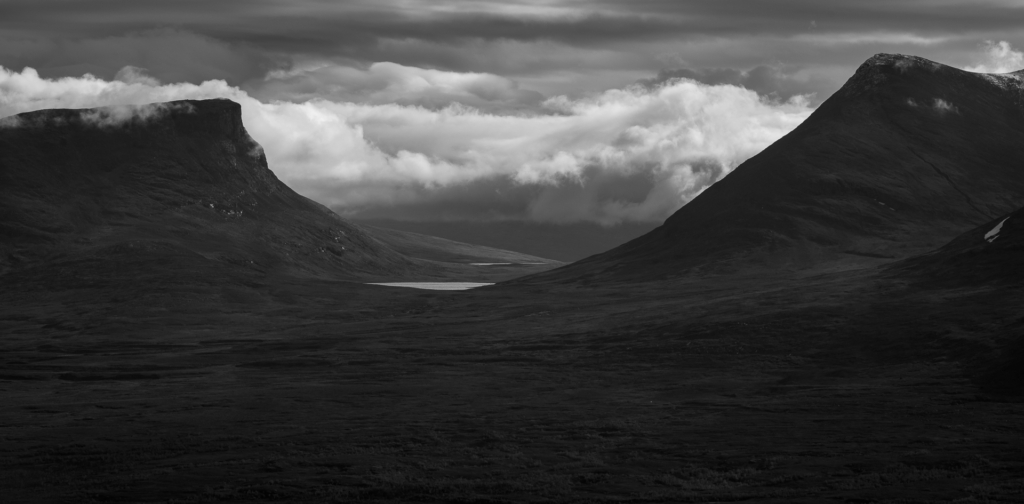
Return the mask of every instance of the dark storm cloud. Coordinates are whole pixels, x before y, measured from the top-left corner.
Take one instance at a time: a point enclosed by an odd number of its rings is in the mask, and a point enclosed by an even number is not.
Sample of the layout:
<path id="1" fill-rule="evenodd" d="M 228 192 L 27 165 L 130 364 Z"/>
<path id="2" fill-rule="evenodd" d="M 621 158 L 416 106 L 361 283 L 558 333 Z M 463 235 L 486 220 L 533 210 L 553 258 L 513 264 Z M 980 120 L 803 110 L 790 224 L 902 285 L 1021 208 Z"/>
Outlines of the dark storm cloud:
<path id="1" fill-rule="evenodd" d="M 1019 3 L 1000 1 L 978 2 L 891 1 L 823 2 L 814 0 L 752 1 L 690 0 L 686 1 L 498 2 L 425 2 L 414 7 L 405 2 L 250 1 L 246 0 L 142 2 L 135 0 L 14 0 L 0 7 L 0 26 L 25 32 L 85 38 L 121 35 L 127 32 L 163 27 L 176 27 L 232 43 L 241 43 L 272 52 L 342 55 L 358 58 L 374 53 L 380 40 L 417 40 L 436 43 L 453 43 L 468 39 L 525 41 L 549 40 L 572 46 L 665 39 L 679 40 L 706 37 L 788 36 L 813 30 L 823 33 L 889 31 L 928 34 L 1019 30 L 1024 12 Z"/>
<path id="2" fill-rule="evenodd" d="M 38 37 L 0 32 L 0 65 L 17 70 L 27 66 L 37 69 L 43 77 L 80 76 L 87 73 L 103 78 L 113 78 L 125 65 L 147 70 L 148 74 L 163 82 L 199 82 L 210 79 L 223 79 L 236 82 L 262 77 L 273 64 L 273 58 L 251 47 L 229 43 L 196 33 L 172 29 L 154 29 L 83 39 L 72 39 L 55 36 Z"/>
<path id="3" fill-rule="evenodd" d="M 570 43 L 591 43 L 609 40 L 749 34 L 787 34 L 806 29 L 811 21 L 824 30 L 866 30 L 957 31 L 1019 29 L 1023 10 L 1017 1 L 940 2 L 917 0 L 875 0 L 852 2 L 823 2 L 814 0 L 752 1 L 693 0 L 682 1 L 500 2 L 426 2 L 413 8 L 408 2 L 250 1 L 246 0 L 142 2 L 135 0 L 107 0 L 83 2 L 79 0 L 6 1 L 3 10 L 4 24 L 46 31 L 92 35 L 136 29 L 142 26 L 180 26 L 226 40 L 243 41 L 275 49 L 316 51 L 386 38 L 411 38 L 434 41 L 474 38 L 526 40 L 547 39 Z"/>
<path id="4" fill-rule="evenodd" d="M 560 223 L 587 221 L 590 216 L 601 213 L 603 207 L 614 205 L 625 206 L 642 205 L 656 188 L 658 181 L 649 169 L 630 173 L 621 173 L 605 170 L 595 166 L 584 170 L 579 178 L 556 184 L 520 184 L 510 177 L 497 177 L 474 181 L 467 184 L 443 187 L 431 190 L 415 186 L 406 186 L 403 204 L 387 206 L 369 205 L 361 207 L 336 205 L 332 208 L 343 215 L 370 219 L 480 221 L 499 220 L 522 220 L 527 216 L 537 221 Z M 381 196 L 394 193 L 394 187 L 381 187 Z M 361 191 L 374 191 L 374 187 L 362 187 Z M 667 212 L 675 210 L 675 205 L 666 208 Z M 658 220 L 665 217 L 658 214 Z M 349 187 L 342 190 L 353 190 Z"/>
<path id="5" fill-rule="evenodd" d="M 17 70 L 30 65 L 44 76 L 79 76 L 86 72 L 110 79 L 125 65 L 140 67 L 163 82 L 221 80 L 258 92 L 260 79 L 270 70 L 287 69 L 298 63 L 316 61 L 365 69 L 376 61 L 461 72 L 487 72 L 509 78 L 546 95 L 587 93 L 622 86 L 665 70 L 730 68 L 756 76 L 764 65 L 786 73 L 774 85 L 746 83 L 786 95 L 810 91 L 822 98 L 836 89 L 848 73 L 874 52 L 909 52 L 959 65 L 972 64 L 968 56 L 985 40 L 1006 40 L 1018 47 L 1024 44 L 1024 12 L 1017 1 L 968 2 L 907 0 L 836 2 L 804 0 L 750 1 L 669 0 L 609 1 L 502 1 L 442 0 L 420 3 L 392 0 L 330 2 L 318 0 L 276 1 L 267 0 L 173 1 L 101 0 L 6 0 L 0 3 L 0 65 Z"/>

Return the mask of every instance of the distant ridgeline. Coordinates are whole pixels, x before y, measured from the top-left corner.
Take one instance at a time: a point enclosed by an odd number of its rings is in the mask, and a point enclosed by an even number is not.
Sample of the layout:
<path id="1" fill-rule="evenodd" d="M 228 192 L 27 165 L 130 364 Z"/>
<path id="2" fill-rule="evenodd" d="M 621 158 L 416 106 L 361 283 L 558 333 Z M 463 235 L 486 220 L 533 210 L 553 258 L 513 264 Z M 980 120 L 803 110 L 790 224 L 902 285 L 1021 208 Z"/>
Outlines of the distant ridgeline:
<path id="1" fill-rule="evenodd" d="M 917 57 L 879 54 L 866 61 L 840 90 L 830 97 L 799 127 L 752 158 L 676 212 L 660 228 L 617 248 L 555 271 L 526 279 L 532 281 L 665 278 L 682 275 L 770 268 L 841 268 L 877 264 L 904 258 L 940 247 L 957 235 L 1024 206 L 1024 71 L 999 75 L 971 73 Z"/>
<path id="2" fill-rule="evenodd" d="M 417 270 L 424 266 L 398 253 L 324 207 L 292 191 L 269 170 L 261 147 L 244 131 L 240 105 L 228 100 L 202 100 L 129 107 L 111 107 L 87 110 L 43 110 L 0 119 L 0 272 L 76 260 L 124 262 L 130 258 L 212 263 L 259 272 L 277 271 L 291 274 L 344 279 L 380 278 Z"/>

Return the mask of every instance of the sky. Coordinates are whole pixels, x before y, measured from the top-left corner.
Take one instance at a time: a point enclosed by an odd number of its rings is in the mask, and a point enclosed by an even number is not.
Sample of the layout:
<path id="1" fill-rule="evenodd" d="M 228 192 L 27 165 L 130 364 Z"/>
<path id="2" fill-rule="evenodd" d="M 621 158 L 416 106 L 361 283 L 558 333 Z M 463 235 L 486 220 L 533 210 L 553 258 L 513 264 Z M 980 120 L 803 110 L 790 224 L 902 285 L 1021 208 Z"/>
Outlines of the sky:
<path id="1" fill-rule="evenodd" d="M 245 126 L 265 150 L 271 169 L 293 188 L 349 217 L 412 220 L 505 220 L 552 223 L 658 223 L 745 160 L 790 131 L 844 83 L 862 62 L 877 52 L 913 54 L 972 71 L 1001 72 L 1024 69 L 1024 0 L 867 0 L 844 2 L 813 0 L 597 0 L 457 1 L 365 0 L 342 1 L 310 0 L 0 0 L 0 117 L 41 108 L 142 104 L 167 100 L 224 97 L 242 103 Z"/>

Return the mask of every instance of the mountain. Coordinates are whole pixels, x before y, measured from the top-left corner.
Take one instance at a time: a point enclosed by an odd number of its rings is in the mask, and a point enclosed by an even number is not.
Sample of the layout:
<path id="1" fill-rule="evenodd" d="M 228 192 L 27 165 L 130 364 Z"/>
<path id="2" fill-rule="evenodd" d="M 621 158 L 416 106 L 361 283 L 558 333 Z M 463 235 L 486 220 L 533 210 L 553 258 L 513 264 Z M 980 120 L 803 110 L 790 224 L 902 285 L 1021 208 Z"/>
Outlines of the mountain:
<path id="1" fill-rule="evenodd" d="M 878 54 L 863 63 L 849 81 L 796 129 L 744 163 L 675 213 L 654 231 L 614 249 L 544 275 L 537 279 L 594 278 L 653 278 L 693 273 L 768 268 L 846 268 L 903 258 L 939 247 L 955 235 L 1021 206 L 1024 195 L 1024 71 L 1000 75 L 971 73 L 913 56 Z"/>
<path id="2" fill-rule="evenodd" d="M 902 276 L 923 281 L 932 284 L 957 287 L 983 285 L 1021 285 L 1024 281 L 1024 207 L 992 220 L 960 235 L 943 247 L 928 253 L 903 260 L 885 268 Z"/>
<path id="3" fill-rule="evenodd" d="M 506 263 L 520 265 L 562 265 L 560 261 L 545 258 L 508 250 L 466 243 L 407 231 L 363 225 L 364 229 L 372 234 L 379 240 L 398 252 L 410 257 L 449 263 L 476 264 L 486 263 L 497 264 Z"/>
<path id="4" fill-rule="evenodd" d="M 966 311 L 972 315 L 968 322 L 994 332 L 997 337 L 971 338 L 983 342 L 989 353 L 979 352 L 968 360 L 980 385 L 993 392 L 1016 394 L 1024 393 L 1024 318 L 1020 309 L 1021 287 L 1024 283 L 1024 207 L 985 223 L 960 235 L 939 249 L 890 264 L 883 268 L 881 277 L 907 283 L 910 291 L 925 292 L 931 305 L 952 304 L 944 312 Z M 1016 306 L 1016 312 L 1002 320 L 997 315 L 1000 304 Z M 955 327 L 959 324 L 948 324 L 945 330 Z"/>
<path id="5" fill-rule="evenodd" d="M 269 168 L 261 147 L 244 131 L 240 105 L 228 100 L 204 100 L 82 110 L 43 110 L 0 119 L 0 273 L 35 270 L 37 279 L 56 271 L 71 271 L 97 279 L 121 275 L 125 279 L 165 270 L 167 276 L 242 274 L 284 274 L 300 277 L 351 280 L 502 279 L 548 269 L 560 263 L 529 257 L 520 262 L 542 263 L 502 272 L 471 266 L 468 262 L 495 262 L 501 251 L 462 244 L 463 261 L 436 252 L 460 246 L 417 235 L 398 240 L 389 233 L 385 241 L 285 186 Z"/>
<path id="6" fill-rule="evenodd" d="M 0 267 L 8 269 L 36 261 L 86 254 L 92 257 L 123 253 L 126 247 L 139 253 L 176 250 L 223 263 L 264 271 L 274 269 L 296 274 L 353 278 L 417 269 L 417 265 L 326 208 L 292 191 L 270 171 L 260 146 L 244 131 L 239 104 L 226 100 L 205 100 L 87 110 L 43 110 L 5 118 L 0 133 Z"/>
<path id="7" fill-rule="evenodd" d="M 352 218 L 355 224 L 379 228 L 405 231 L 516 252 L 567 262 L 577 261 L 598 253 L 604 252 L 645 234 L 657 227 L 655 223 L 625 223 L 609 226 L 588 222 L 567 223 L 563 224 L 521 221 L 406 221 L 391 219 L 372 219 Z"/>

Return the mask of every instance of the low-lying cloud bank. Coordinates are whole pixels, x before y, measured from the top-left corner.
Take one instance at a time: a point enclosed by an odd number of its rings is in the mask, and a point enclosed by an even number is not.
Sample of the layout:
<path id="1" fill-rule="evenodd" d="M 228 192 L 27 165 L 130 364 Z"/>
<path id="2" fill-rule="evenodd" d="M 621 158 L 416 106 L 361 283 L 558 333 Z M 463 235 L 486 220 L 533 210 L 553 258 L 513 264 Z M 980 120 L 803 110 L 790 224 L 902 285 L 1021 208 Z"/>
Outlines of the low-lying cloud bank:
<path id="1" fill-rule="evenodd" d="M 197 84 L 162 84 L 131 67 L 110 81 L 92 77 L 45 79 L 30 67 L 18 72 L 0 67 L 0 117 L 37 109 L 121 106 L 96 121 L 114 120 L 133 109 L 124 106 L 184 99 L 229 98 L 241 104 L 246 128 L 265 150 L 271 169 L 296 190 L 349 216 L 405 218 L 492 219 L 527 219 L 546 222 L 659 222 L 738 165 L 798 125 L 812 110 L 800 95 L 786 101 L 766 100 L 753 91 L 733 85 L 709 85 L 685 78 L 612 90 L 584 98 L 544 97 L 491 74 L 463 74 L 380 63 L 365 70 L 322 66 L 268 75 L 264 92 L 247 92 L 216 79 Z"/>

